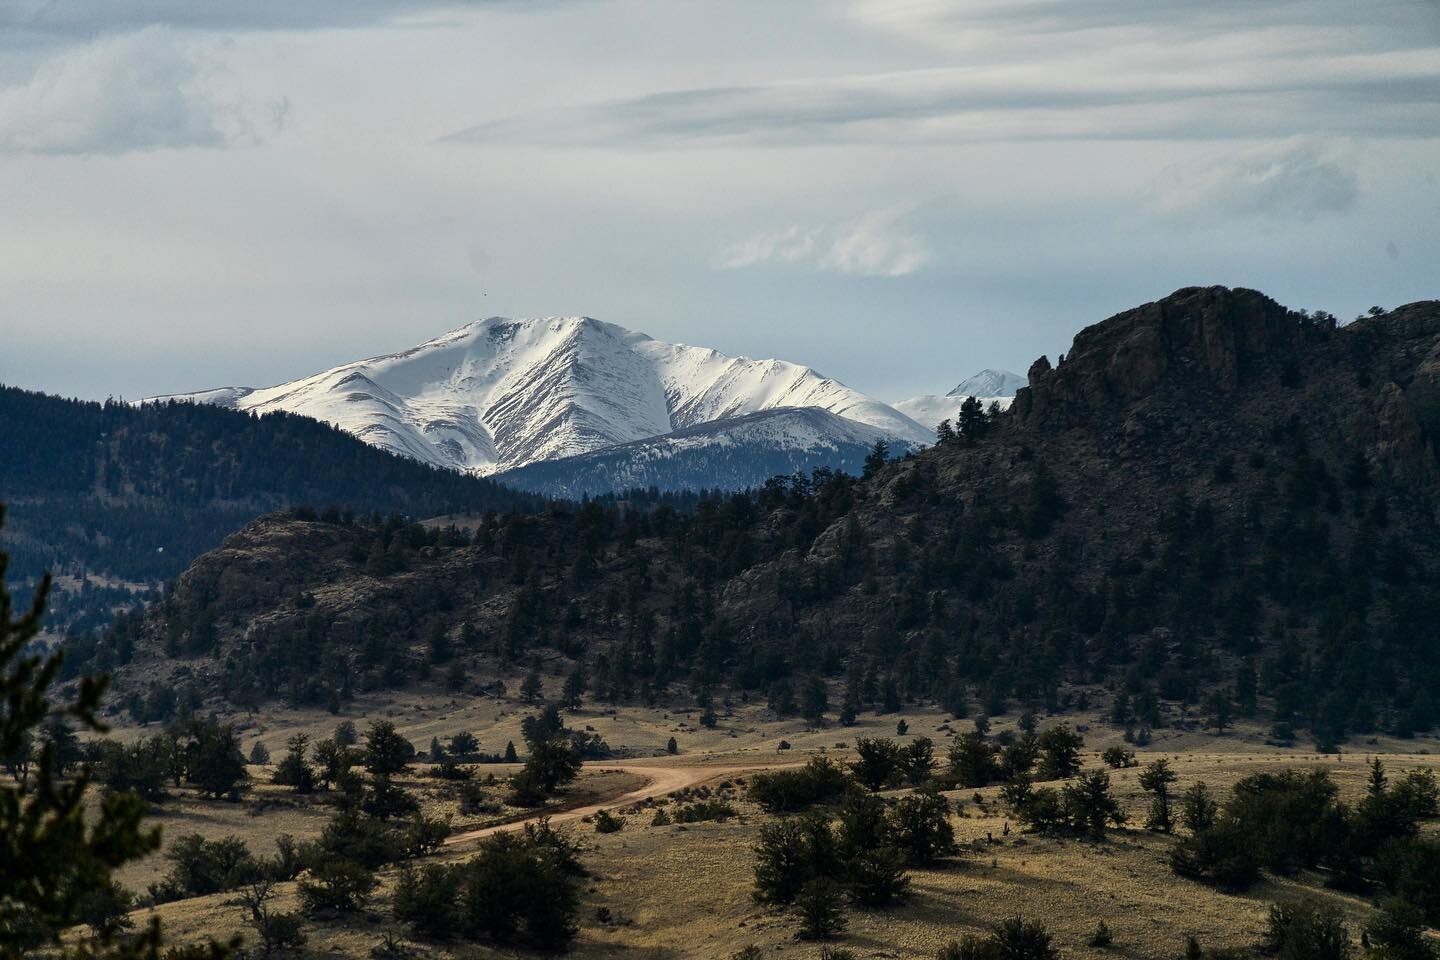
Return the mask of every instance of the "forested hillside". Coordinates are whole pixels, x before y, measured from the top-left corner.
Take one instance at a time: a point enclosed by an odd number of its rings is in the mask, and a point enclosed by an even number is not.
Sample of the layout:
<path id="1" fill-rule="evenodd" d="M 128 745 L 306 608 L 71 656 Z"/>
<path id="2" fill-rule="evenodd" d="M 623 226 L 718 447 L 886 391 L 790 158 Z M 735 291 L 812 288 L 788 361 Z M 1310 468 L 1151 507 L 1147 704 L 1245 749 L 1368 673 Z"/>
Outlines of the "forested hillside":
<path id="1" fill-rule="evenodd" d="M 533 506 L 537 501 L 492 483 L 440 470 L 378 450 L 318 421 L 285 413 L 256 416 L 193 403 L 131 404 L 83 402 L 0 386 L 0 501 L 9 505 L 4 547 L 12 556 L 11 577 L 32 577 L 49 568 L 57 573 L 89 573 L 134 582 L 155 582 L 175 576 L 199 555 L 258 514 L 296 504 L 337 505 L 355 511 L 397 512 L 421 518 L 445 512 Z"/>
<path id="2" fill-rule="evenodd" d="M 1418 303 L 1337 328 L 1332 317 L 1291 312 L 1253 290 L 1188 289 L 1083 330 L 1058 364 L 1037 360 L 1011 410 L 994 415 L 970 408 L 934 448 L 853 477 L 829 472 L 776 480 L 754 495 L 706 501 L 693 513 L 557 506 L 540 516 L 490 516 L 469 532 L 271 516 L 253 523 L 185 572 L 171 596 L 100 657 L 144 663 L 121 680 L 138 699 L 158 668 L 195 692 L 240 701 L 341 701 L 357 689 L 441 681 L 458 689 L 541 653 L 569 658 L 573 690 L 611 700 L 744 694 L 767 697 L 779 712 L 889 710 L 912 698 L 936 699 L 955 711 L 999 711 L 1018 702 L 1061 708 L 1102 698 L 1116 723 L 1142 730 L 1175 721 L 1183 705 L 1197 705 L 1219 726 L 1239 715 L 1264 719 L 1281 739 L 1307 727 L 1323 746 L 1374 729 L 1405 735 L 1436 726 L 1440 647 L 1434 611 L 1440 608 L 1440 303 Z M 844 703 L 826 703 L 824 678 L 846 678 Z"/>

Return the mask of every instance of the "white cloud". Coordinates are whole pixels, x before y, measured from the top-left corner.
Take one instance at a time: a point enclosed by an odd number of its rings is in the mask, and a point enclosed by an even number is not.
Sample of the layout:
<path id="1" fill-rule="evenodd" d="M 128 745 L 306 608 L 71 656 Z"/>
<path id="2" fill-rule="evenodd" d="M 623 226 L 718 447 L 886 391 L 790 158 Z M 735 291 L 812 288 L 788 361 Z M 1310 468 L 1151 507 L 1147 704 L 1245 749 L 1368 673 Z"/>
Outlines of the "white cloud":
<path id="1" fill-rule="evenodd" d="M 807 265 L 815 269 L 856 276 L 879 277 L 900 277 L 915 273 L 932 260 L 934 254 L 924 236 L 906 227 L 904 221 L 911 211 L 905 208 L 892 208 L 868 213 L 848 222 L 821 228 L 804 228 L 794 225 L 778 231 L 761 233 L 731 245 L 721 252 L 719 263 L 725 269 L 737 269 L 764 264 Z"/>
<path id="2" fill-rule="evenodd" d="M 221 93 L 215 81 L 219 71 L 200 45 L 184 41 L 165 28 L 154 27 L 63 49 L 42 62 L 26 82 L 0 88 L 0 152 L 55 154 L 114 154 L 151 149 L 218 146 L 253 136 L 256 129 L 249 105 Z M 267 126 L 283 123 L 283 111 L 271 109 Z"/>
<path id="3" fill-rule="evenodd" d="M 1152 188 L 1152 207 L 1162 215 L 1207 220 L 1249 216 L 1283 220 L 1311 221 L 1320 215 L 1343 212 L 1353 207 L 1358 197 L 1357 152 L 1352 144 L 1335 144 L 1303 139 L 1167 168 Z"/>
<path id="4" fill-rule="evenodd" d="M 900 144 L 1082 139 L 1269 139 L 1294 135 L 1431 137 L 1440 126 L 1440 48 L 1433 2 L 1326 0 L 1094 0 L 856 0 L 851 20 L 869 34 L 890 33 L 918 49 L 914 67 L 838 70 L 804 76 L 756 76 L 720 85 L 682 86 L 494 118 L 449 135 L 449 141 L 494 145 L 512 142 L 588 146 L 873 143 Z"/>

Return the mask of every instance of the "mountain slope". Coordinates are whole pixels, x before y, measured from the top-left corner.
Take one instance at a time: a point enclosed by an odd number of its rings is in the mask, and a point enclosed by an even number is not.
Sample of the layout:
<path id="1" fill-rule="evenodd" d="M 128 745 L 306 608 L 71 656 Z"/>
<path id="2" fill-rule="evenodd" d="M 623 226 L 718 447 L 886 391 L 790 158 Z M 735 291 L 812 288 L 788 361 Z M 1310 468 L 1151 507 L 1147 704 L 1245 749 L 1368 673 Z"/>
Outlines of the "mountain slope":
<path id="1" fill-rule="evenodd" d="M 224 536 L 258 514 L 296 504 L 337 505 L 364 511 L 398 512 L 425 517 L 460 509 L 534 509 L 539 502 L 488 481 L 430 467 L 375 449 L 338 430 L 304 417 L 278 413 L 258 417 L 210 406 L 187 403 L 126 404 L 81 402 L 0 386 L 0 501 L 9 504 L 4 540 L 12 556 L 11 576 L 30 577 L 45 571 L 99 575 L 131 582 L 152 583 L 173 577 L 201 553 L 218 545 Z"/>
<path id="2" fill-rule="evenodd" d="M 1281 739 L 1306 726 L 1322 746 L 1377 729 L 1405 736 L 1440 723 L 1440 636 L 1434 627 L 1440 584 L 1440 302 L 1417 303 L 1337 329 L 1332 318 L 1296 313 L 1253 291 L 1192 287 L 1083 329 L 1060 367 L 1038 359 L 1013 404 L 975 442 L 955 439 L 856 477 L 799 478 L 700 506 L 692 515 L 586 506 L 477 521 L 471 542 L 435 545 L 401 527 L 308 523 L 277 515 L 255 522 L 195 563 L 146 621 L 136 663 L 120 681 L 134 691 L 161 677 L 244 703 L 276 696 L 317 703 L 351 689 L 425 682 L 437 635 L 459 652 L 459 671 L 481 681 L 546 649 L 584 663 L 592 696 L 613 701 L 690 690 L 784 696 L 814 677 L 844 677 L 852 707 L 930 697 L 955 710 L 1101 705 L 1119 724 L 1195 726 L 1195 709 L 1263 718 Z"/>
<path id="3" fill-rule="evenodd" d="M 961 404 L 969 397 L 974 396 L 987 408 L 996 403 L 1003 409 L 1008 407 L 1017 390 L 1025 385 L 1025 379 L 1016 374 L 987 368 L 964 380 L 944 395 L 920 395 L 895 404 L 895 408 L 917 422 L 934 430 L 944 420 L 955 421 Z"/>
<path id="4" fill-rule="evenodd" d="M 585 496 L 653 487 L 663 491 L 688 490 L 740 490 L 758 487 L 772 477 L 806 474 L 821 467 L 858 474 L 877 441 L 886 440 L 894 455 L 914 451 L 919 445 L 893 442 L 886 432 L 813 407 L 775 409 L 717 420 L 665 434 L 566 458 L 537 462 L 493 476 L 507 486 L 552 497 L 576 499 Z"/>
<path id="5" fill-rule="evenodd" d="M 898 412 L 806 367 L 781 361 L 729 357 L 712 350 L 663 342 L 591 318 L 491 319 L 476 322 L 398 354 L 346 364 L 318 375 L 267 389 L 225 388 L 177 397 L 257 412 L 284 410 L 329 422 L 375 446 L 432 464 L 484 475 L 542 461 L 579 455 L 724 419 L 784 407 L 816 407 L 912 444 L 927 441 L 930 432 Z"/>

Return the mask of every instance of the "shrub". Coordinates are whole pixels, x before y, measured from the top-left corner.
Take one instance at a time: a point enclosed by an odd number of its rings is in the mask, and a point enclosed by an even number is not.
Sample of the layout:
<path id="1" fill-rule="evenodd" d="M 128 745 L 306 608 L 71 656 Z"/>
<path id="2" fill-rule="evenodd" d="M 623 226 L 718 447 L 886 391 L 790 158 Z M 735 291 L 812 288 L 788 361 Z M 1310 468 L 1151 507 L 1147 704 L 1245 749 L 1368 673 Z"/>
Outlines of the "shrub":
<path id="1" fill-rule="evenodd" d="M 1105 949 L 1113 946 L 1113 934 L 1103 920 L 1101 920 L 1091 935 L 1088 941 L 1088 945 L 1093 948 Z"/>
<path id="2" fill-rule="evenodd" d="M 499 834 L 486 841 L 477 857 L 457 868 L 460 873 L 459 928 L 470 938 L 486 938 L 502 943 L 516 943 L 544 950 L 562 949 L 577 932 L 574 920 L 578 907 L 578 896 L 573 875 L 548 841 L 539 841 L 536 834 L 528 830 L 523 835 Z"/>
<path id="3" fill-rule="evenodd" d="M 352 913 L 362 909 L 378 883 L 370 869 L 356 861 L 340 859 L 327 859 L 312 868 L 307 877 L 299 882 L 298 891 L 307 913 Z"/>
<path id="4" fill-rule="evenodd" d="M 895 741 L 885 738 L 859 738 L 856 742 L 857 759 L 851 765 L 851 770 L 856 780 L 873 792 L 878 791 L 886 786 L 898 772 L 900 760 L 900 751 Z"/>
<path id="5" fill-rule="evenodd" d="M 957 850 L 953 829 L 949 821 L 949 805 L 945 798 L 936 792 L 921 791 L 900 799 L 890 811 L 891 838 L 910 864 L 924 866 Z"/>
<path id="6" fill-rule="evenodd" d="M 1268 917 L 1264 943 L 1265 951 L 1284 960 L 1347 960 L 1352 954 L 1348 933 L 1343 922 L 1343 915 L 1338 909 L 1304 903 L 1273 904 Z"/>
<path id="7" fill-rule="evenodd" d="M 624 828 L 625 818 L 613 815 L 607 810 L 601 810 L 594 816 L 594 828 L 597 833 L 611 833 L 618 832 Z"/>
<path id="8" fill-rule="evenodd" d="M 1172 868 L 1177 874 L 1216 886 L 1231 893 L 1246 890 L 1258 879 L 1260 866 L 1251 840 L 1231 821 L 1220 821 L 1207 829 L 1186 838 L 1171 851 L 1170 860 Z"/>
<path id="9" fill-rule="evenodd" d="M 1102 755 L 1102 761 L 1112 769 L 1124 769 L 1139 766 L 1134 751 L 1120 746 L 1112 746 L 1104 751 Z"/>
<path id="10" fill-rule="evenodd" d="M 790 813 L 806 809 L 814 805 L 840 800 L 850 788 L 852 782 L 845 770 L 826 757 L 813 757 L 799 770 L 783 770 L 752 775 L 748 787 L 748 797 L 770 813 Z"/>
<path id="11" fill-rule="evenodd" d="M 802 923 L 800 935 L 806 939 L 821 940 L 830 939 L 843 929 L 846 924 L 843 902 L 843 894 L 840 885 L 828 877 L 818 877 L 809 881 L 800 891 L 794 904 Z"/>
<path id="12" fill-rule="evenodd" d="M 736 810 L 729 802 L 721 800 L 705 800 L 677 807 L 674 814 L 674 823 L 692 823 L 710 821 L 724 822 L 728 818 L 736 815 Z"/>
<path id="13" fill-rule="evenodd" d="M 453 935 L 458 924 L 461 877 L 457 870 L 443 865 L 429 864 L 418 870 L 406 868 L 400 875 L 393 898 L 393 911 L 396 919 L 409 925 L 417 935 L 437 939 L 448 939 Z"/>
<path id="14" fill-rule="evenodd" d="M 368 771 L 378 776 L 401 773 L 408 769 L 408 763 L 413 750 L 413 746 L 398 733 L 393 723 L 383 720 L 372 722 L 365 735 L 364 764 Z"/>
<path id="15" fill-rule="evenodd" d="M 189 834 L 177 838 L 165 855 L 172 865 L 165 877 L 150 888 L 152 899 L 161 902 L 207 895 L 233 889 L 259 878 L 261 869 L 244 842 L 234 835 L 210 842 L 198 834 Z"/>

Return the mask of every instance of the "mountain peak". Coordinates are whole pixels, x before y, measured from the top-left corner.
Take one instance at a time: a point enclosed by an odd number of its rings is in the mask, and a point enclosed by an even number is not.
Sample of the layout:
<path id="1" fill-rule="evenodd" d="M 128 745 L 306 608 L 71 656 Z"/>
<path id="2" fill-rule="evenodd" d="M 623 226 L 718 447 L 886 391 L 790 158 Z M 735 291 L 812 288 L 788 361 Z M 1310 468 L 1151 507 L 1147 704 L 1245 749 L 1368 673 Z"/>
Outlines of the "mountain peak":
<path id="1" fill-rule="evenodd" d="M 970 396 L 990 398 L 997 397 L 1013 396 L 1018 389 L 1026 384 L 1025 377 L 1008 371 L 986 368 L 962 381 L 947 393 L 947 397 L 957 397 L 963 399 Z"/>
<path id="2" fill-rule="evenodd" d="M 814 407 L 866 426 L 896 440 L 917 444 L 930 438 L 926 429 L 900 412 L 801 365 L 778 360 L 727 356 L 710 349 L 665 342 L 588 316 L 557 316 L 514 319 L 496 316 L 477 320 L 398 353 L 345 364 L 314 376 L 265 389 L 224 388 L 182 397 L 257 412 L 284 410 L 324 420 L 374 445 L 437 465 L 483 475 L 668 434 L 676 430 L 776 408 Z"/>

